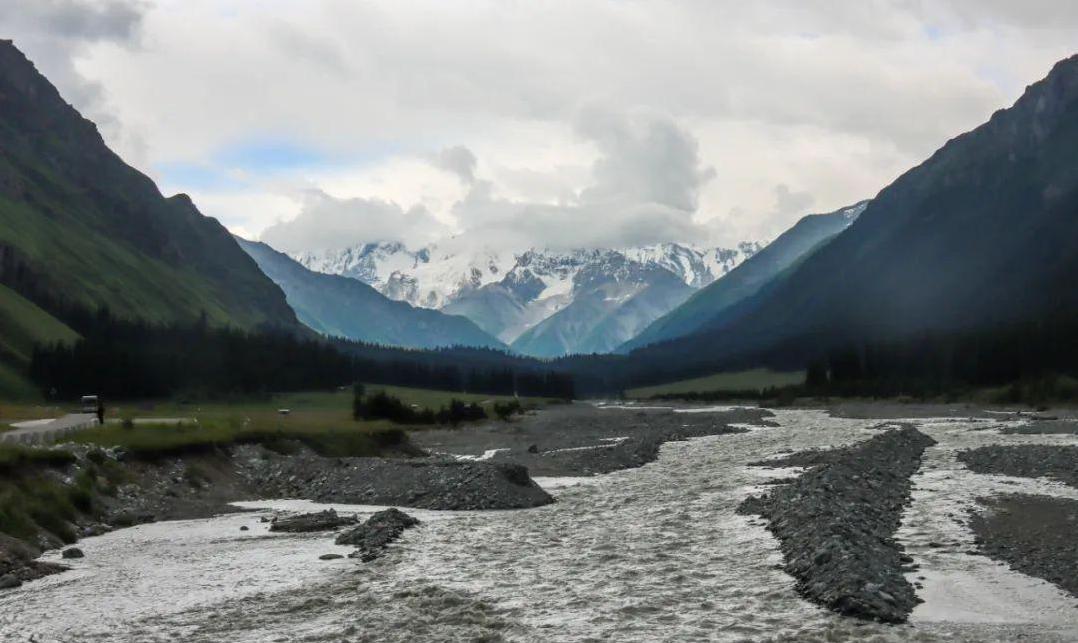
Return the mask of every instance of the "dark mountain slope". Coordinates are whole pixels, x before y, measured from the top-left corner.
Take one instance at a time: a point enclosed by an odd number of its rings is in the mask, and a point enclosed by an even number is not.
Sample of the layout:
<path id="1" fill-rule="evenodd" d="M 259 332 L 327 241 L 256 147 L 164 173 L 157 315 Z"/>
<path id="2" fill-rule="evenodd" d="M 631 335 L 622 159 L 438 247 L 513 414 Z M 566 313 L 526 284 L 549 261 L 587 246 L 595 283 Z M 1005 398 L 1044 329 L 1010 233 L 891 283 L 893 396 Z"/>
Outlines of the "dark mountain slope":
<path id="1" fill-rule="evenodd" d="M 687 337 L 636 351 L 633 355 L 642 363 L 657 362 L 689 372 L 763 361 L 798 364 L 837 343 L 878 341 L 924 332 L 952 332 L 995 327 L 1078 313 L 1078 291 L 1073 284 L 1078 271 L 1078 100 L 1078 59 L 1077 55 L 1057 64 L 1045 79 L 1029 87 L 1013 107 L 998 112 L 985 124 L 952 140 L 921 165 L 907 172 L 873 199 L 855 223 L 789 273 L 740 304 L 717 323 Z"/>
<path id="2" fill-rule="evenodd" d="M 284 290 L 288 301 L 304 324 L 324 335 L 387 345 L 415 348 L 429 348 L 453 346 L 504 348 L 502 344 L 464 317 L 449 315 L 433 310 L 413 307 L 407 303 L 389 299 L 367 284 L 355 279 L 310 271 L 294 260 L 262 243 L 237 239 L 241 247 L 253 258 L 264 273 Z"/>
<path id="3" fill-rule="evenodd" d="M 281 291 L 264 275 L 217 221 L 201 215 L 185 195 L 164 198 L 150 179 L 127 165 L 106 146 L 95 126 L 71 107 L 10 41 L 0 41 L 0 282 L 49 310 L 108 307 L 118 316 L 165 322 L 197 319 L 204 311 L 210 322 L 244 327 L 271 326 L 291 328 L 299 326 Z"/>
<path id="4" fill-rule="evenodd" d="M 696 293 L 680 306 L 650 325 L 641 333 L 620 347 L 620 352 L 627 352 L 646 345 L 678 338 L 717 324 L 720 316 L 733 305 L 754 294 L 768 282 L 788 269 L 812 251 L 850 225 L 867 206 L 868 200 L 827 214 L 815 214 L 806 216 L 772 242 L 730 272 Z"/>

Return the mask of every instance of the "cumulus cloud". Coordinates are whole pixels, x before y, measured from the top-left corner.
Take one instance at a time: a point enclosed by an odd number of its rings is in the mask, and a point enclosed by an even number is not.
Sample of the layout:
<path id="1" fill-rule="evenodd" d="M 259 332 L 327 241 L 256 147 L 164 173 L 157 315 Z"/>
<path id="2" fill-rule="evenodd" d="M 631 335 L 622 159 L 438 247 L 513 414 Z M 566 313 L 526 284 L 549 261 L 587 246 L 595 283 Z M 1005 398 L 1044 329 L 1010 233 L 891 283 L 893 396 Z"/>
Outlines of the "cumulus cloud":
<path id="1" fill-rule="evenodd" d="M 304 195 L 302 210 L 294 219 L 272 225 L 262 233 L 261 240 L 281 251 L 290 252 L 317 249 L 340 249 L 364 243 L 398 241 L 417 247 L 443 236 L 448 231 L 421 205 L 415 205 L 406 209 L 395 203 L 376 199 L 352 198 L 346 199 L 336 198 L 318 190 L 313 190 Z"/>
<path id="2" fill-rule="evenodd" d="M 655 115 L 636 115 L 632 117 L 590 109 L 582 112 L 576 122 L 576 131 L 583 137 L 594 142 L 601 155 L 593 167 L 594 183 L 582 192 L 581 201 L 587 203 L 653 204 L 689 213 L 697 210 L 700 187 L 715 176 L 714 168 L 701 166 L 696 139 L 671 119 Z"/>
<path id="3" fill-rule="evenodd" d="M 360 198 L 336 199 L 322 192 L 311 195 L 298 217 L 268 228 L 261 239 L 283 250 L 335 248 L 375 241 L 402 241 L 414 247 L 451 234 L 481 245 L 518 249 L 538 246 L 560 249 L 584 247 L 623 247 L 670 241 L 699 241 L 710 236 L 710 228 L 694 221 L 700 188 L 715 176 L 713 168 L 701 166 L 696 139 L 669 117 L 651 113 L 623 113 L 588 108 L 576 120 L 575 133 L 598 151 L 587 184 L 557 203 L 506 197 L 492 180 L 476 177 L 477 157 L 468 147 L 447 147 L 431 157 L 432 164 L 458 177 L 468 191 L 451 206 L 452 226 L 440 224 L 422 205 L 405 210 L 395 203 Z"/>
<path id="4" fill-rule="evenodd" d="M 340 166 L 296 169 L 296 179 L 336 199 L 396 203 L 404 213 L 418 203 L 447 230 L 479 234 L 481 226 L 530 230 L 535 244 L 561 243 L 565 227 L 608 229 L 610 242 L 652 236 L 715 233 L 725 242 L 773 237 L 810 207 L 824 212 L 870 196 L 954 136 L 983 122 L 1074 49 L 1078 36 L 1078 5 L 1069 0 L 959 0 L 834 3 L 824 0 L 776 0 L 750 3 L 721 0 L 535 3 L 368 2 L 313 0 L 301 3 L 222 3 L 217 0 L 38 0 L 0 3 L 0 24 L 79 108 L 96 120 L 115 115 L 102 132 L 120 153 L 173 189 L 193 191 L 167 169 L 201 163 L 234 142 L 272 137 L 318 151 Z M 243 188 L 220 187 L 203 210 L 231 226 L 258 232 L 283 212 L 308 207 L 253 173 Z M 294 200 L 295 207 L 240 215 L 230 208 L 269 195 Z"/>
<path id="5" fill-rule="evenodd" d="M 470 185 L 475 182 L 475 176 L 477 161 L 475 154 L 465 146 L 459 145 L 441 150 L 432 160 L 434 166 L 457 176 L 463 184 Z"/>

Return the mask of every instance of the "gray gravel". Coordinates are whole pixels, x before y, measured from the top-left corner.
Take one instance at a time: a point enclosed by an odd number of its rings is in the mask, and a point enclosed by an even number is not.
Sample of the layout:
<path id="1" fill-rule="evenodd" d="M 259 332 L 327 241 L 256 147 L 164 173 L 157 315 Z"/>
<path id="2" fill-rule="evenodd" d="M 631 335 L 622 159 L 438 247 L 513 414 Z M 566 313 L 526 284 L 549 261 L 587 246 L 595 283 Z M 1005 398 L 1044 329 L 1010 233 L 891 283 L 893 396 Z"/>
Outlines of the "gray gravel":
<path id="1" fill-rule="evenodd" d="M 240 476 L 247 478 L 263 497 L 301 498 L 323 503 L 366 504 L 397 506 L 441 510 L 481 510 L 531 508 L 551 503 L 554 499 L 533 481 L 523 466 L 507 463 L 473 462 L 454 462 L 429 458 L 405 460 L 374 458 L 324 458 L 312 454 L 275 457 L 261 453 L 253 457 L 235 457 Z"/>
<path id="2" fill-rule="evenodd" d="M 988 446 L 961 452 L 957 457 L 973 472 L 985 474 L 997 474 L 1021 477 L 1050 477 L 1072 486 L 1078 487 L 1078 446 L 1046 445 L 1034 445 L 997 446 Z"/>
<path id="3" fill-rule="evenodd" d="M 1073 595 L 1078 596 L 1078 500 L 1036 495 L 1011 494 L 978 500 L 986 509 L 973 515 L 970 524 L 975 534 L 979 551 L 991 558 L 1008 564 L 1017 571 L 1051 582 Z"/>
<path id="4" fill-rule="evenodd" d="M 670 408 L 637 407 L 633 408 L 599 408 L 587 402 L 550 407 L 541 412 L 516 418 L 510 423 L 495 421 L 459 429 L 444 429 L 413 432 L 410 437 L 415 444 L 431 452 L 457 456 L 480 457 L 497 449 L 488 461 L 521 464 L 534 476 L 576 476 L 600 474 L 639 466 L 655 460 L 663 443 L 695 437 L 744 432 L 733 424 L 770 425 L 771 411 L 755 408 L 740 408 L 718 413 L 676 413 Z"/>
<path id="5" fill-rule="evenodd" d="M 903 564 L 911 562 L 893 536 L 899 525 L 902 511 L 910 500 L 910 477 L 919 467 L 923 451 L 935 441 L 909 426 L 889 431 L 852 447 L 790 456 L 778 466 L 796 466 L 790 463 L 812 464 L 811 468 L 789 485 L 779 486 L 766 496 L 748 498 L 740 508 L 741 513 L 759 514 L 768 520 L 768 528 L 779 541 L 786 563 L 785 570 L 797 579 L 798 590 L 806 598 L 848 616 L 894 623 L 904 622 L 919 600 L 903 575 Z"/>

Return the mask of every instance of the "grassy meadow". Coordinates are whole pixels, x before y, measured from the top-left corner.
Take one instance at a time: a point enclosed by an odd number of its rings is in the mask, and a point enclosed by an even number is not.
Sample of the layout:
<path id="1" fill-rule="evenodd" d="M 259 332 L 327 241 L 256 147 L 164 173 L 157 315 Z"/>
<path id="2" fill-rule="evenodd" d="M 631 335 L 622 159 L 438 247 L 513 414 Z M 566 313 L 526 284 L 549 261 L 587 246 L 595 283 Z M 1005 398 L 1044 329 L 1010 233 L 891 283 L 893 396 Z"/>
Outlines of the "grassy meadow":
<path id="1" fill-rule="evenodd" d="M 778 388 L 803 384 L 805 380 L 805 371 L 787 372 L 778 372 L 765 369 L 755 369 L 746 371 L 719 373 L 708 376 L 653 386 L 630 389 L 625 392 L 628 398 L 641 399 L 690 393 L 708 393 L 761 391 L 768 388 Z"/>

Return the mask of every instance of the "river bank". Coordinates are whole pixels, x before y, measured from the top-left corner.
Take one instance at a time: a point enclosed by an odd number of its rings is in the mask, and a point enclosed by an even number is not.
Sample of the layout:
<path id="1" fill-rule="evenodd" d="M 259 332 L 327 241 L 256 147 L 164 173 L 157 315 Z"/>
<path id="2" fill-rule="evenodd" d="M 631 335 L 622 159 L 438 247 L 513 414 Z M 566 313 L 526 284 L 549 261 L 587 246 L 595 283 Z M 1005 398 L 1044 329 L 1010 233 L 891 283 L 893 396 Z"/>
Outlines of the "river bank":
<path id="1" fill-rule="evenodd" d="M 367 518 L 382 507 L 269 500 L 241 504 L 249 512 L 210 519 L 147 524 L 84 540 L 85 559 L 66 561 L 74 570 L 0 594 L 1 630 L 13 640 L 47 639 L 62 631 L 81 640 L 246 640 L 381 641 L 473 639 L 527 641 L 627 640 L 850 640 L 1067 641 L 1078 626 L 1075 596 L 980 554 L 970 519 L 989 509 L 978 500 L 1008 492 L 1078 499 L 1078 491 L 1049 478 L 1021 478 L 973 473 L 957 454 L 992 444 L 1075 444 L 1074 435 L 1012 433 L 1021 420 L 959 417 L 862 419 L 836 417 L 817 410 L 781 410 L 753 419 L 734 410 L 581 408 L 579 417 L 563 415 L 559 425 L 570 441 L 540 444 L 540 453 L 580 447 L 605 451 L 613 430 L 637 424 L 671 428 L 724 427 L 731 429 L 688 440 L 666 442 L 651 462 L 591 477 L 556 459 L 552 463 L 575 476 L 535 479 L 557 502 L 522 511 L 406 511 L 421 521 L 375 561 L 318 560 L 326 554 L 351 552 L 326 534 L 274 534 L 263 521 L 279 513 L 330 509 Z M 789 561 L 763 521 L 736 511 L 747 497 L 772 491 L 775 481 L 797 480 L 808 460 L 769 470 L 751 464 L 813 449 L 856 448 L 908 424 L 937 442 L 924 450 L 920 468 L 909 478 L 910 497 L 893 538 L 911 560 L 900 571 L 920 600 L 904 625 L 886 625 L 846 618 L 805 600 L 784 568 Z M 533 433 L 524 420 L 505 426 L 460 429 L 460 447 L 444 456 L 482 457 L 490 450 L 507 448 L 504 462 L 520 448 L 529 457 Z M 122 607 L 109 602 L 117 586 L 126 590 Z M 608 461 L 599 456 L 578 466 L 589 468 Z M 49 552 L 43 561 L 60 563 L 59 552 Z"/>

